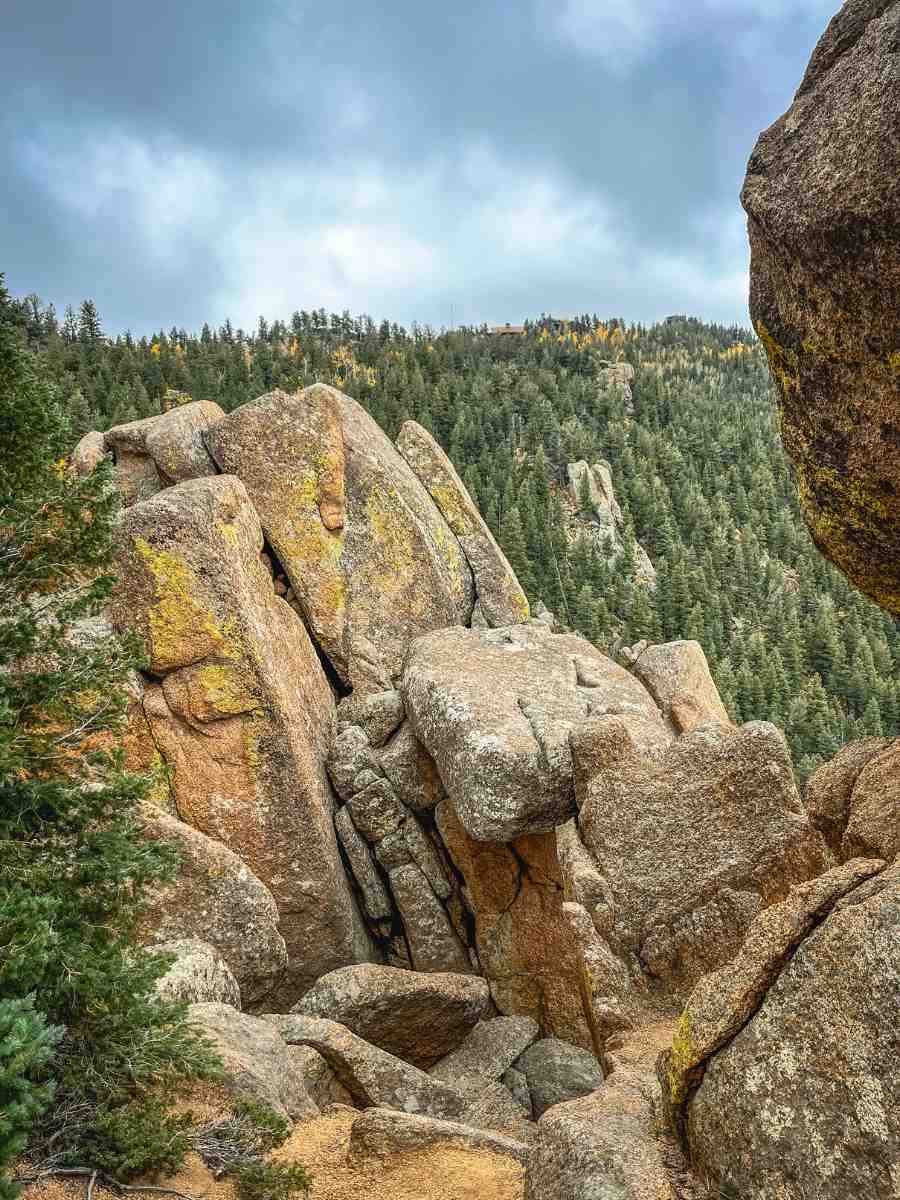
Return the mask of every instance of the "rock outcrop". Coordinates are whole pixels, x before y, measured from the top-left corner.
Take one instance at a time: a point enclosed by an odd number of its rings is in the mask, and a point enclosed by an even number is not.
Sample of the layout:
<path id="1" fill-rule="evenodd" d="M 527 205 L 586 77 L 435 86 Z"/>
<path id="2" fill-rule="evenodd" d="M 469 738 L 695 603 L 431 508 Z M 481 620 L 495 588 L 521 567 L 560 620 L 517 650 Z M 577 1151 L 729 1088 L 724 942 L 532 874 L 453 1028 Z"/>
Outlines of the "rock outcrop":
<path id="1" fill-rule="evenodd" d="M 569 485 L 569 501 L 573 516 L 569 531 L 572 541 L 586 535 L 602 556 L 612 565 L 625 551 L 623 514 L 615 498 L 610 464 L 604 460 L 591 465 L 583 460 L 566 465 Z M 656 583 L 656 571 L 644 547 L 634 543 L 634 577 L 637 582 L 652 589 Z M 620 378 L 615 381 L 628 387 L 627 381 Z M 632 378 L 634 368 L 628 367 Z"/>
<path id="2" fill-rule="evenodd" d="M 285 569 L 311 634 L 345 684 L 358 692 L 385 690 L 399 671 L 404 650 L 416 634 L 470 621 L 475 598 L 470 570 L 459 543 L 417 476 L 386 436 L 355 401 L 323 384 L 292 395 L 275 391 L 237 409 L 208 433 L 208 446 L 219 467 L 242 478 L 269 540 Z"/>
<path id="3" fill-rule="evenodd" d="M 750 159 L 742 199 L 748 214 L 751 249 L 751 313 L 778 386 L 783 442 L 795 465 L 802 509 L 817 545 L 864 591 L 890 612 L 900 615 L 900 335 L 900 105 L 900 60 L 897 53 L 898 0 L 847 0 L 816 47 L 791 109 L 762 134 Z"/>
<path id="4" fill-rule="evenodd" d="M 259 557 L 263 542 L 259 521 L 242 484 L 232 476 L 195 479 L 167 489 L 125 511 L 121 535 L 120 574 L 111 610 L 117 628 L 137 630 L 147 645 L 151 672 L 163 681 L 147 689 L 143 706 L 156 744 L 171 769 L 173 794 L 179 818 L 230 847 L 274 894 L 290 962 L 283 983 L 285 999 L 294 999 L 326 971 L 367 956 L 366 938 L 340 863 L 332 817 L 333 803 L 324 765 L 335 724 L 334 701 L 302 621 L 274 593 Z"/>
<path id="5" fill-rule="evenodd" d="M 764 1200 L 773 1195 L 812 1195 L 828 1200 L 857 1196 L 893 1200 L 897 1193 L 900 1140 L 900 1082 L 895 1068 L 900 1027 L 900 940 L 897 935 L 900 900 L 900 868 L 872 860 L 854 860 L 803 886 L 757 919 L 736 959 L 700 983 L 689 1001 L 670 1052 L 659 1061 L 665 1098 L 694 1165 L 719 1184 L 728 1185 L 745 1200 Z"/>

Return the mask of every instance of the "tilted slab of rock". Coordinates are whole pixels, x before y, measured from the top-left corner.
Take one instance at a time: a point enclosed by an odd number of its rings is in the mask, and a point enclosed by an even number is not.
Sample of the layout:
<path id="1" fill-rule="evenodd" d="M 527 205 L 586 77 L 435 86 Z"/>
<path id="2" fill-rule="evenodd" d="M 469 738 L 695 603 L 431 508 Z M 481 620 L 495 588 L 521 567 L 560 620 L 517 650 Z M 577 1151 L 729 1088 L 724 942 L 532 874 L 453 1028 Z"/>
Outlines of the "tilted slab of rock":
<path id="1" fill-rule="evenodd" d="M 461 1116 L 466 1101 L 454 1088 L 358 1037 L 342 1025 L 330 1020 L 298 1014 L 270 1014 L 264 1019 L 278 1031 L 288 1044 L 310 1046 L 326 1059 L 343 1085 L 360 1105 L 397 1109 L 404 1112 L 451 1119 Z"/>
<path id="2" fill-rule="evenodd" d="M 290 1003 L 324 972 L 369 956 L 369 951 L 339 857 L 333 824 L 333 800 L 325 772 L 325 759 L 335 722 L 332 694 L 300 618 L 275 594 L 259 557 L 263 533 L 243 485 L 232 476 L 220 476 L 181 483 L 127 510 L 122 522 L 118 580 L 111 613 L 118 629 L 134 629 L 147 643 L 152 673 L 164 676 L 162 686 L 148 690 L 143 702 L 156 744 L 172 771 L 173 794 L 180 818 L 232 848 L 273 893 L 290 960 L 281 998 Z"/>
<path id="3" fill-rule="evenodd" d="M 563 911 L 565 897 L 554 832 L 522 837 L 509 844 L 476 841 L 468 835 L 448 801 L 437 807 L 437 823 L 445 846 L 465 882 L 465 899 L 475 918 L 475 942 L 481 968 L 489 982 L 494 1002 L 503 1014 L 528 1016 L 539 1022 L 544 1031 L 590 1049 L 595 1044 L 591 1030 L 592 1014 L 585 1009 L 579 948 Z"/>
<path id="4" fill-rule="evenodd" d="M 157 980 L 156 991 L 165 998 L 190 1002 L 220 1001 L 237 1009 L 241 1008 L 241 993 L 237 981 L 220 953 L 209 943 L 196 938 L 182 938 L 158 944 L 153 950 L 175 955 L 175 960 L 164 975 Z"/>
<path id="5" fill-rule="evenodd" d="M 390 918 L 393 911 L 388 893 L 377 870 L 375 860 L 367 843 L 357 831 L 350 816 L 348 808 L 344 807 L 335 814 L 335 829 L 340 843 L 343 848 L 353 875 L 362 895 L 363 908 L 367 916 L 374 921 Z"/>
<path id="6" fill-rule="evenodd" d="M 411 864 L 396 868 L 389 873 L 390 886 L 405 929 L 413 966 L 416 971 L 435 972 L 467 973 L 473 970 L 469 957 L 454 929 L 447 913 L 432 889 L 425 875 L 418 866 Z"/>
<path id="7" fill-rule="evenodd" d="M 498 1133 L 522 1143 L 529 1144 L 535 1135 L 536 1129 L 529 1110 L 522 1106 L 502 1082 L 491 1082 L 482 1087 L 479 1081 L 479 1091 L 470 1101 L 460 1119 L 463 1124 Z"/>
<path id="8" fill-rule="evenodd" d="M 427 490 L 460 543 L 472 570 L 476 596 L 487 624 L 492 627 L 508 625 L 527 620 L 530 614 L 528 601 L 513 571 L 448 457 L 435 440 L 422 426 L 413 421 L 406 421 L 396 442 L 398 449 Z"/>
<path id="9" fill-rule="evenodd" d="M 729 1185 L 744 1200 L 766 1200 L 773 1196 L 814 1196 L 818 1200 L 845 1200 L 849 1197 L 896 1200 L 900 1157 L 900 1073 L 896 1070 L 900 1048 L 900 865 L 895 865 L 838 898 L 830 914 L 781 960 L 783 967 L 751 1018 L 709 1059 L 698 1089 L 688 1097 L 685 1126 L 691 1160 L 715 1182 Z"/>
<path id="10" fill-rule="evenodd" d="M 294 1008 L 293 1012 L 329 1019 L 345 1026 L 362 1039 L 422 1069 L 427 1069 L 460 1045 L 478 1021 L 485 1017 L 492 1007 L 487 982 L 471 975 L 409 971 L 369 964 L 339 969 L 322 977 Z"/>
<path id="11" fill-rule="evenodd" d="M 738 1033 L 753 1016 L 796 947 L 830 914 L 838 900 L 869 878 L 880 873 L 885 864 L 881 861 L 860 859 L 828 871 L 824 875 L 793 888 L 786 899 L 762 912 L 750 927 L 735 958 L 699 981 L 689 998 L 674 1035 L 672 1048 L 659 1058 L 659 1075 L 669 1121 L 683 1137 L 685 1106 L 701 1080 L 709 1059 Z"/>
<path id="12" fill-rule="evenodd" d="M 539 1038 L 540 1026 L 528 1017 L 496 1017 L 478 1022 L 458 1048 L 445 1057 L 431 1069 L 431 1076 L 451 1084 L 462 1085 L 470 1092 L 480 1090 L 479 1082 L 484 1083 L 498 1081 L 528 1047 Z"/>
<path id="13" fill-rule="evenodd" d="M 470 621 L 474 599 L 471 572 L 458 542 L 421 482 L 381 430 L 356 402 L 332 388 L 318 384 L 292 395 L 276 391 L 238 408 L 209 432 L 206 443 L 220 468 L 241 477 L 301 605 L 308 628 L 340 677 L 356 694 L 389 690 L 409 641 L 422 632 Z"/>
<path id="14" fill-rule="evenodd" d="M 697 641 L 677 641 L 671 643 L 649 646 L 635 659 L 633 671 L 644 684 L 677 733 L 687 733 L 704 720 L 713 719 L 730 726 L 730 719 L 710 673 L 708 663 L 702 648 Z"/>
<path id="15" fill-rule="evenodd" d="M 841 7 L 816 48 L 790 110 L 761 135 L 750 159 L 742 199 L 748 214 L 751 249 L 751 313 L 778 387 L 783 442 L 794 463 L 801 507 L 816 544 L 866 593 L 893 614 L 900 614 L 900 458 L 896 434 L 900 420 L 900 147 L 900 62 L 897 55 L 898 0 L 852 0 Z"/>
<path id="16" fill-rule="evenodd" d="M 501 1155 L 523 1163 L 527 1155 L 527 1146 L 521 1142 L 492 1131 L 475 1128 L 459 1122 L 444 1121 L 425 1116 L 410 1114 L 382 1108 L 371 1108 L 357 1117 L 352 1126 L 349 1149 L 350 1161 L 360 1162 L 372 1157 L 390 1161 L 400 1155 L 419 1152 L 432 1147 L 449 1146 Z"/>
<path id="17" fill-rule="evenodd" d="M 113 427 L 102 436 L 105 449 L 113 453 L 115 460 L 115 480 L 126 505 L 146 499 L 167 486 L 190 479 L 215 475 L 217 470 L 203 443 L 203 433 L 226 416 L 218 404 L 207 401 L 198 401 L 175 407 L 166 413 Z"/>
<path id="18" fill-rule="evenodd" d="M 179 873 L 174 881 L 152 887 L 141 927 L 144 936 L 160 942 L 189 937 L 207 941 L 221 954 L 239 984 L 243 1008 L 252 1008 L 273 992 L 287 965 L 288 958 L 283 937 L 278 928 L 278 910 L 271 892 L 229 847 L 148 804 L 140 814 L 146 836 L 174 844 L 180 855 Z"/>
<path id="19" fill-rule="evenodd" d="M 193 1004 L 188 1011 L 188 1019 L 211 1039 L 223 1063 L 223 1085 L 238 1097 L 251 1097 L 272 1107 L 281 1115 L 297 1120 L 317 1114 L 318 1109 L 308 1093 L 303 1073 L 290 1057 L 287 1045 L 270 1021 L 242 1013 L 223 1003 L 210 1002 Z"/>
<path id="20" fill-rule="evenodd" d="M 647 690 L 635 678 L 577 635 L 553 635 L 543 623 L 534 622 L 497 630 L 445 629 L 416 639 L 409 648 L 400 684 L 406 709 L 416 734 L 436 763 L 440 777 L 462 823 L 474 839 L 505 842 L 522 834 L 548 831 L 572 816 L 575 803 L 568 731 L 591 713 L 639 713 L 661 724 L 661 718 Z"/>
<path id="21" fill-rule="evenodd" d="M 830 848 L 836 855 L 840 854 L 841 844 L 850 816 L 851 795 L 857 780 L 864 767 L 890 746 L 890 739 L 872 737 L 848 743 L 830 760 L 818 768 L 808 779 L 804 795 L 804 802 L 813 823 L 822 834 Z"/>
<path id="22" fill-rule="evenodd" d="M 812 827 L 798 795 L 784 735 L 773 726 L 757 722 L 736 729 L 709 721 L 673 743 L 662 753 L 648 754 L 632 737 L 627 719 L 611 717 L 594 723 L 589 753 L 596 772 L 588 777 L 576 769 L 576 777 L 583 792 L 579 821 L 581 835 L 613 893 L 615 942 L 640 960 L 645 969 L 676 993 L 688 992 L 699 977 L 733 956 L 758 909 L 783 898 L 792 884 L 821 873 L 832 861 L 819 833 Z M 572 739 L 577 761 L 579 743 Z"/>

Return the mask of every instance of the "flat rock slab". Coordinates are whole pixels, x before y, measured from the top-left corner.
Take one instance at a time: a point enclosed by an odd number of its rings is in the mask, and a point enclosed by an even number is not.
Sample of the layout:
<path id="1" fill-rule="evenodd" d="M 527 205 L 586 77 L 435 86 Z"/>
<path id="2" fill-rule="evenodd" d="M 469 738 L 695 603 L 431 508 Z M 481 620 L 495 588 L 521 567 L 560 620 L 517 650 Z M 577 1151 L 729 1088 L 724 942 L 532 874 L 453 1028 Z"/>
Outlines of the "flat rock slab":
<path id="1" fill-rule="evenodd" d="M 388 1160 L 397 1156 L 437 1146 L 449 1146 L 488 1152 L 512 1158 L 523 1164 L 527 1155 L 527 1145 L 497 1133 L 468 1126 L 462 1123 L 446 1121 L 379 1108 L 372 1108 L 363 1113 L 354 1121 L 351 1133 L 349 1153 L 351 1161 L 360 1161 L 371 1157 Z"/>
<path id="2" fill-rule="evenodd" d="M 553 635 L 542 622 L 491 630 L 445 629 L 416 639 L 409 648 L 399 686 L 416 735 L 430 753 L 462 823 L 473 839 L 506 842 L 525 832 L 546 832 L 571 817 L 576 810 L 568 732 L 590 714 L 626 713 L 643 715 L 661 724 L 661 717 L 650 695 L 640 682 L 577 635 Z"/>
<path id="3" fill-rule="evenodd" d="M 467 1103 L 456 1089 L 358 1037 L 347 1028 L 333 1021 L 296 1014 L 270 1014 L 265 1017 L 289 1045 L 309 1045 L 326 1059 L 338 1079 L 359 1104 L 448 1119 L 460 1117 Z"/>
<path id="4" fill-rule="evenodd" d="M 427 1070 L 439 1060 L 459 1047 L 476 1023 L 487 1015 L 491 1006 L 490 993 L 485 980 L 468 974 L 426 973 L 368 964 L 338 969 L 322 977 L 292 1010 L 296 1013 L 329 1019 L 345 1026 L 360 1038 L 413 1065 Z"/>
<path id="5" fill-rule="evenodd" d="M 539 1036 L 540 1028 L 536 1022 L 526 1017 L 496 1017 L 478 1023 L 459 1048 L 444 1058 L 431 1069 L 431 1077 L 452 1084 L 462 1083 L 470 1094 L 478 1089 L 478 1081 L 497 1082 L 520 1056 Z"/>

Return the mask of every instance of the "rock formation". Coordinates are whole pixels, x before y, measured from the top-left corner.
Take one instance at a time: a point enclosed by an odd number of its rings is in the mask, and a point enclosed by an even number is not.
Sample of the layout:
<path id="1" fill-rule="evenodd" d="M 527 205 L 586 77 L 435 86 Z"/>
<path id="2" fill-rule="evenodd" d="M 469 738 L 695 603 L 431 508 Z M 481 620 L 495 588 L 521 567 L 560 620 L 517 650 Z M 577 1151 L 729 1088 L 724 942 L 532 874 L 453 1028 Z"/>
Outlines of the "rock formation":
<path id="1" fill-rule="evenodd" d="M 424 428 L 407 422 L 395 448 L 353 400 L 321 384 L 296 394 L 271 393 L 226 415 L 197 405 L 82 441 L 78 470 L 111 453 L 126 500 L 111 621 L 142 636 L 149 670 L 135 685 L 125 749 L 134 767 L 169 767 L 144 815 L 148 836 L 172 838 L 184 848 L 181 876 L 154 895 L 144 933 L 177 957 L 162 988 L 185 999 L 224 1055 L 226 1088 L 263 1099 L 294 1119 L 313 1119 L 333 1101 L 368 1110 L 351 1136 L 353 1155 L 371 1158 L 437 1144 L 527 1162 L 527 1193 L 536 1200 L 598 1194 L 669 1196 L 678 1145 L 659 1141 L 654 1054 L 670 1039 L 682 1001 L 707 972 L 724 970 L 759 923 L 843 856 L 890 852 L 894 747 L 878 745 L 838 773 L 839 797 L 813 786 L 808 811 L 799 798 L 784 740 L 771 725 L 732 726 L 697 643 L 640 646 L 624 668 L 543 614 L 532 621 L 519 584 L 451 464 Z M 678 1125 L 688 1151 L 706 1137 L 699 1091 Z M 611 483 L 602 466 L 589 472 L 599 508 L 617 522 Z M 847 864 L 853 880 L 878 869 Z"/>
<path id="2" fill-rule="evenodd" d="M 742 199 L 748 214 L 751 249 L 751 312 L 778 387 L 783 441 L 795 465 L 802 509 L 817 545 L 862 589 L 890 612 L 900 613 L 900 231 L 900 58 L 897 53 L 900 6 L 896 0 L 847 0 L 816 47 L 791 109 L 762 134 L 750 159 Z"/>
<path id="3" fill-rule="evenodd" d="M 567 465 L 567 475 L 569 486 L 569 504 L 572 515 L 569 532 L 572 541 L 586 535 L 600 553 L 612 565 L 625 549 L 623 516 L 615 497 L 610 464 L 604 460 L 591 465 L 583 460 Z M 656 571 L 645 549 L 637 542 L 634 548 L 635 569 L 634 574 L 636 581 L 652 589 L 656 582 Z M 584 503 L 585 493 L 588 500 L 587 508 Z"/>

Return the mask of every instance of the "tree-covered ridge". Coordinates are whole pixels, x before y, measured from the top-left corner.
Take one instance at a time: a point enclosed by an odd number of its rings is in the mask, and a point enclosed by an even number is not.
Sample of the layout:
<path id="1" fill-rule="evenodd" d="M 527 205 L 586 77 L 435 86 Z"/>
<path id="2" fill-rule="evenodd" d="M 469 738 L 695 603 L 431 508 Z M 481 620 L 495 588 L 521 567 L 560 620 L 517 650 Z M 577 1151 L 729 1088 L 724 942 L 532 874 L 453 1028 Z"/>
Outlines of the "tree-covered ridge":
<path id="1" fill-rule="evenodd" d="M 784 727 L 803 776 L 847 740 L 871 734 L 895 735 L 900 721 L 900 633 L 897 623 L 856 592 L 816 551 L 799 516 L 788 465 L 779 440 L 765 359 L 750 332 L 677 317 L 651 328 L 585 316 L 565 323 L 543 318 L 527 326 L 525 336 L 491 336 L 484 328 L 439 333 L 317 311 L 259 326 L 251 335 L 227 325 L 195 336 L 176 329 L 136 340 L 130 334 L 108 341 L 90 302 L 59 324 L 33 297 L 22 309 L 30 335 L 68 395 L 74 424 L 81 432 L 148 415 L 187 396 L 233 407 L 276 386 L 290 391 L 322 379 L 356 397 L 393 438 L 404 420 L 413 417 L 433 432 L 452 458 L 534 601 L 541 598 L 563 621 L 612 651 L 645 637 L 660 640 L 691 636 L 703 644 L 723 696 L 735 719 L 769 719 Z M 612 565 L 578 531 L 589 526 L 565 487 L 566 462 L 609 460 L 626 529 L 624 554 Z M 634 583 L 634 539 L 647 549 L 659 575 L 655 592 Z M 636 367 L 633 395 L 606 380 L 604 365 L 621 360 Z"/>

